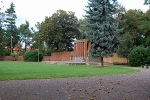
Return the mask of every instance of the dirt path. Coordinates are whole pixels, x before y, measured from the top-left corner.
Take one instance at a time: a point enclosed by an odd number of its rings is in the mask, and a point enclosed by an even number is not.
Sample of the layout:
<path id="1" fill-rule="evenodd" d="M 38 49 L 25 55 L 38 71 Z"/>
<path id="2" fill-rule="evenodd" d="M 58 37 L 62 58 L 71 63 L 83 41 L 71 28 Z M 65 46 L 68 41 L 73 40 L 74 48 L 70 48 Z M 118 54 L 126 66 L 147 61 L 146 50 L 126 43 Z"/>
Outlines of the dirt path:
<path id="1" fill-rule="evenodd" d="M 141 71 L 137 73 L 124 75 L 117 75 L 99 76 L 89 77 L 77 78 L 73 78 L 53 79 L 49 79 L 33 80 L 29 80 L 9 81 L 4 81 L 0 82 L 0 100 L 150 100 L 150 69 L 145 69 L 139 68 Z"/>

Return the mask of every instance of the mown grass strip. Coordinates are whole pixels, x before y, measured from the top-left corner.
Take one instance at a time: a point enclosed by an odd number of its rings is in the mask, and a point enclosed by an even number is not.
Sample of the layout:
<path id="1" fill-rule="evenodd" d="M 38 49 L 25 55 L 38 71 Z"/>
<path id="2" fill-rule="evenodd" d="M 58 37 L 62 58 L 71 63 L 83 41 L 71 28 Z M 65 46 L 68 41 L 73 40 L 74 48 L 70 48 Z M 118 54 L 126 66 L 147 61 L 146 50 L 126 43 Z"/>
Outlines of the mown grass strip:
<path id="1" fill-rule="evenodd" d="M 111 65 L 106 65 L 105 67 L 101 67 L 92 65 L 83 65 L 69 66 L 65 65 L 47 64 L 43 63 L 29 62 L 0 62 L 0 81 L 9 80 L 18 80 L 35 79 L 43 79 L 56 78 L 60 78 L 77 77 L 94 76 L 106 75 L 119 74 L 127 74 L 132 73 L 140 71 L 138 70 L 137 70 L 129 68 L 125 68 L 121 66 Z"/>

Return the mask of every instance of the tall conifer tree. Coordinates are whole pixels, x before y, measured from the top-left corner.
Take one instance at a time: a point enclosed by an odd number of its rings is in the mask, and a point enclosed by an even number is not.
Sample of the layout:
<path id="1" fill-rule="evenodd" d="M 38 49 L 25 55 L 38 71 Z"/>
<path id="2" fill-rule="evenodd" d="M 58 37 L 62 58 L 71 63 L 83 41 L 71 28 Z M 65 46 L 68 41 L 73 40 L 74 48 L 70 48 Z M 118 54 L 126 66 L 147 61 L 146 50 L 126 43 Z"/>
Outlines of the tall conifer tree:
<path id="1" fill-rule="evenodd" d="M 11 51 L 12 54 L 12 50 L 14 46 L 18 43 L 19 37 L 17 31 L 16 20 L 17 18 L 15 10 L 15 5 L 16 4 L 12 3 L 10 4 L 10 8 L 8 8 L 5 12 L 5 18 L 7 19 L 4 20 L 5 24 L 6 35 L 5 33 L 6 37 L 5 35 L 5 41 L 7 41 L 5 45 L 9 47 Z"/>
<path id="2" fill-rule="evenodd" d="M 117 38 L 116 38 L 118 34 L 122 29 L 118 29 L 118 22 L 121 22 L 115 18 L 117 14 L 120 11 L 117 8 L 117 0 L 88 0 L 88 4 L 85 17 L 87 21 L 87 27 L 88 27 L 86 31 L 88 41 L 91 42 L 92 49 L 90 51 L 90 56 L 94 58 L 101 58 L 101 66 L 103 66 L 103 57 L 105 57 L 112 56 L 114 52 L 116 41 L 117 43 Z"/>

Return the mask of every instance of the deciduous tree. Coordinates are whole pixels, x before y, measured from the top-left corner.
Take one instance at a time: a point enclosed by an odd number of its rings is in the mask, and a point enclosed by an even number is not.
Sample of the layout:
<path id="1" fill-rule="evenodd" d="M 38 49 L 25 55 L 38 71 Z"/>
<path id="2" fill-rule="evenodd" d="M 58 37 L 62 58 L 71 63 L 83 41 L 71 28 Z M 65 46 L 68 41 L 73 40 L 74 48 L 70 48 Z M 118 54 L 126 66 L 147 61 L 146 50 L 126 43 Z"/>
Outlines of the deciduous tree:
<path id="1" fill-rule="evenodd" d="M 140 22 L 140 26 L 139 24 L 138 29 L 140 30 L 141 36 L 142 36 L 144 40 L 143 39 L 143 44 L 146 46 L 150 46 L 150 10 L 149 10 L 145 13 L 144 13 Z"/>
<path id="2" fill-rule="evenodd" d="M 47 17 L 46 16 L 45 21 L 44 21 L 38 25 L 39 30 L 38 32 L 40 40 L 41 42 L 41 40 L 45 42 L 46 46 L 53 48 L 54 51 L 68 51 L 72 50 L 73 46 L 73 44 L 72 44 L 77 35 L 78 33 L 79 35 L 78 25 L 78 21 L 77 17 L 76 17 L 74 12 L 68 11 L 70 12 L 67 12 L 63 10 L 57 10 L 56 14 L 55 12 L 51 17 Z"/>
<path id="3" fill-rule="evenodd" d="M 30 26 L 28 21 L 25 21 L 25 24 L 21 24 L 18 30 L 19 30 L 20 41 L 20 45 L 21 47 L 23 43 L 25 45 L 24 49 L 25 47 L 25 51 L 27 51 L 27 47 L 30 47 L 32 43 L 32 35 L 33 35 L 31 31 Z"/>
<path id="4" fill-rule="evenodd" d="M 86 22 L 87 24 L 86 19 L 80 19 L 78 22 L 79 28 L 79 32 L 80 30 L 79 36 L 78 34 L 76 38 L 80 40 L 81 39 L 86 39 L 86 35 L 85 31 L 87 27 L 86 26 Z"/>
<path id="5" fill-rule="evenodd" d="M 125 33 L 127 34 L 124 34 L 123 38 L 120 40 L 120 44 L 119 44 L 117 49 L 117 53 L 119 57 L 127 58 L 128 61 L 128 56 L 134 47 L 133 44 L 132 38 L 131 38 L 129 33 Z"/>
<path id="6" fill-rule="evenodd" d="M 129 34 L 133 42 L 134 47 L 135 46 L 138 46 L 142 44 L 141 39 L 141 35 L 138 28 L 141 23 L 141 19 L 143 15 L 143 12 L 140 10 L 133 10 L 131 9 L 129 10 L 123 14 L 122 15 L 121 20 L 125 20 L 125 21 L 124 23 L 120 23 L 119 26 L 120 28 L 124 28 L 123 33 L 122 31 L 119 35 L 119 38 L 122 39 L 125 34 Z"/>

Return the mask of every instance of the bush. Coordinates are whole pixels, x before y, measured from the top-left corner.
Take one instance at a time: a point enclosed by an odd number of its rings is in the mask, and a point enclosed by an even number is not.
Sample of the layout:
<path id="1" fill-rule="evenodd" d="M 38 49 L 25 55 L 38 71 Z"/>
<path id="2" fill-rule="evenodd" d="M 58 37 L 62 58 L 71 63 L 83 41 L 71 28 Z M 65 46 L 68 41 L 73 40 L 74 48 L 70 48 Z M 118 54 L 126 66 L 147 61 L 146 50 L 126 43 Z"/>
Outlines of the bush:
<path id="1" fill-rule="evenodd" d="M 145 54 L 146 53 L 145 65 L 146 64 L 150 65 L 150 47 L 147 47 L 146 50 Z"/>
<path id="2" fill-rule="evenodd" d="M 139 66 L 143 65 L 147 63 L 147 59 L 146 61 L 147 57 L 147 52 L 146 54 L 147 48 L 141 47 L 137 47 L 133 49 L 130 53 L 128 59 L 129 57 L 129 64 L 132 66 Z"/>
<path id="3" fill-rule="evenodd" d="M 18 59 L 16 57 L 20 55 L 16 53 L 12 53 L 9 55 L 13 57 L 13 59 L 11 60 L 16 61 Z"/>
<path id="4" fill-rule="evenodd" d="M 15 57 L 19 56 L 19 54 L 15 53 L 11 53 L 10 56 Z"/>
<path id="5" fill-rule="evenodd" d="M 23 55 L 24 61 L 33 62 L 38 62 L 38 52 L 33 50 L 32 50 L 30 51 L 29 51 L 23 54 L 25 55 Z M 43 54 L 39 54 L 39 61 L 42 61 L 43 56 L 41 55 Z"/>

